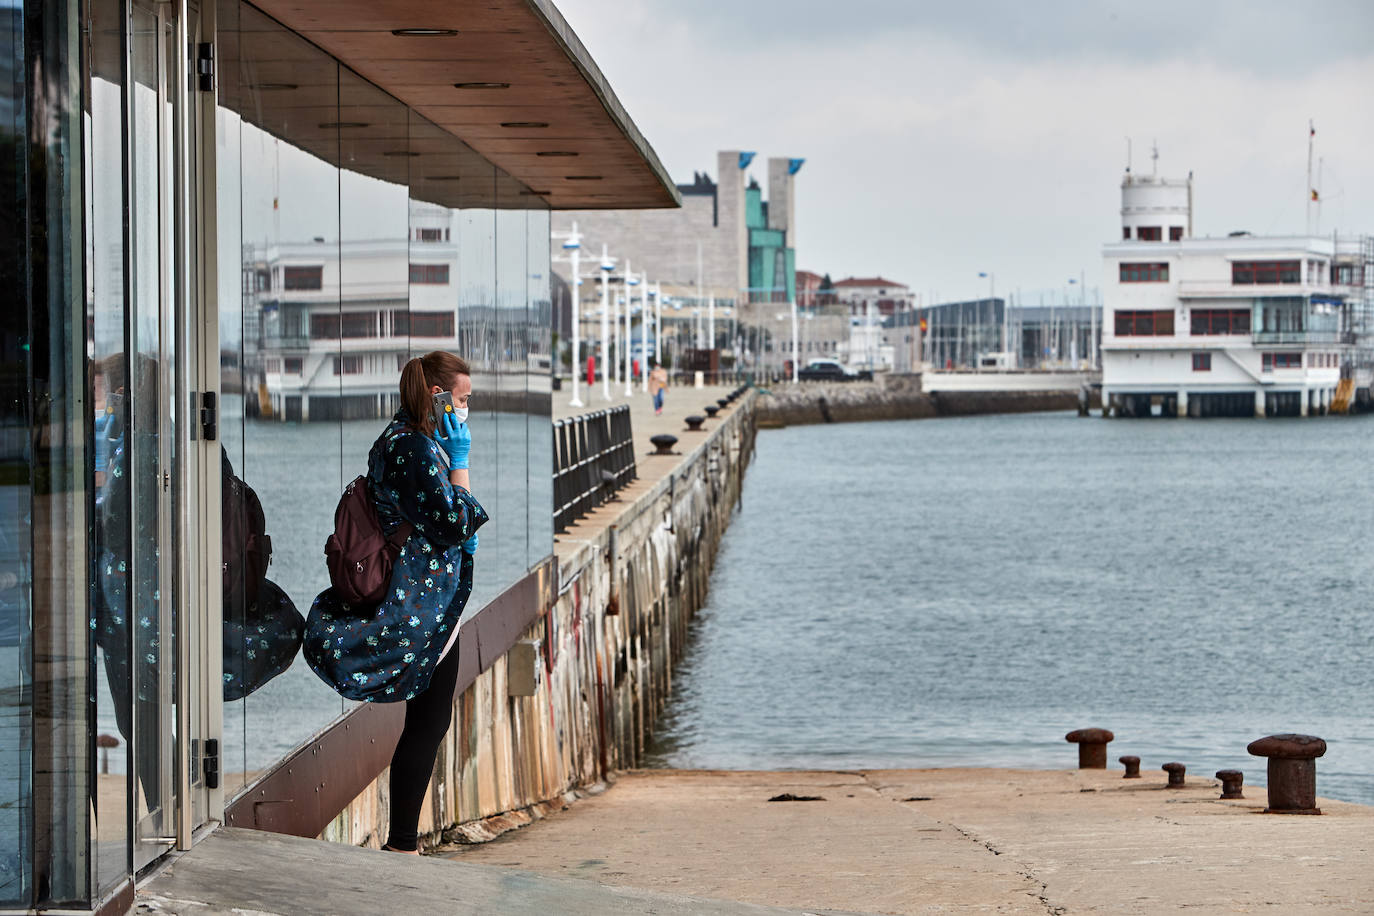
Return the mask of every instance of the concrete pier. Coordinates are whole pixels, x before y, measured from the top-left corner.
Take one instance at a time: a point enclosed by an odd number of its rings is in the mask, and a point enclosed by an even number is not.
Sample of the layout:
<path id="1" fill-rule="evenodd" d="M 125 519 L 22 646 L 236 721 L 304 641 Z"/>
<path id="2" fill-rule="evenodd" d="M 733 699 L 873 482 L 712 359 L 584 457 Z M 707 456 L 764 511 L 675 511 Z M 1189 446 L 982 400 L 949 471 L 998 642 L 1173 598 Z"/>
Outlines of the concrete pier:
<path id="1" fill-rule="evenodd" d="M 824 907 L 897 914 L 961 911 L 1042 914 L 1105 913 L 1374 912 L 1374 808 L 1322 800 L 1323 817 L 1263 815 L 1265 792 L 1247 781 L 1245 800 L 1222 800 L 1219 780 L 1191 777 L 1185 788 L 1165 791 L 1166 774 L 1146 766 L 1141 779 L 1123 780 L 1121 769 L 1040 771 L 973 769 L 834 772 L 641 771 L 623 774 L 612 790 L 499 841 L 446 853 L 464 863 L 498 864 L 546 876 L 579 876 L 606 884 L 815 911 Z M 781 795 L 820 798 L 816 801 L 768 801 Z"/>

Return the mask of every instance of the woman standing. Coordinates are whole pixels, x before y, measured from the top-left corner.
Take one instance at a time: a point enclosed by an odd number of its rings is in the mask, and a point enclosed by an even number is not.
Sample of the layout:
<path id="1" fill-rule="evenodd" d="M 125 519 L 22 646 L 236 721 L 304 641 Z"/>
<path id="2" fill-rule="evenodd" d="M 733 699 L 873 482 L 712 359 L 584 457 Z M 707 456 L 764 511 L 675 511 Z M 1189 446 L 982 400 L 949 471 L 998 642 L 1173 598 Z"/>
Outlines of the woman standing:
<path id="1" fill-rule="evenodd" d="M 407 362 L 400 379 L 401 408 L 370 450 L 367 479 L 383 530 L 389 535 L 405 521 L 414 526 L 393 567 L 386 598 L 376 607 L 354 607 L 343 601 L 331 587 L 318 595 L 310 614 L 302 651 L 316 673 L 346 698 L 377 702 L 406 701 L 405 723 L 390 768 L 390 834 L 385 848 L 416 854 L 419 813 L 440 743 L 450 724 L 458 668 L 457 637 L 459 620 L 472 588 L 473 556 L 478 546 L 477 530 L 489 517 L 470 491 L 468 460 L 471 440 L 466 421 L 471 379 L 467 363 L 451 353 L 436 351 Z M 450 392 L 454 409 L 436 422 L 432 407 L 434 396 Z"/>

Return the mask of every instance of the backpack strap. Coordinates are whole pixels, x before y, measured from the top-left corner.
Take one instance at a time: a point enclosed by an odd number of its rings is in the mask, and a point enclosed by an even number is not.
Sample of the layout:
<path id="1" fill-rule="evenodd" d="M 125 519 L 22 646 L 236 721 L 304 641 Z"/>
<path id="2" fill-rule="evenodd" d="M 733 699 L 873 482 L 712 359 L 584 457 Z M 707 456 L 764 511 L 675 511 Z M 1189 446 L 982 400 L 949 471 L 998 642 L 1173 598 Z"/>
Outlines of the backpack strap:
<path id="1" fill-rule="evenodd" d="M 389 547 L 398 552 L 413 532 L 415 527 L 412 523 L 403 520 L 386 540 Z"/>

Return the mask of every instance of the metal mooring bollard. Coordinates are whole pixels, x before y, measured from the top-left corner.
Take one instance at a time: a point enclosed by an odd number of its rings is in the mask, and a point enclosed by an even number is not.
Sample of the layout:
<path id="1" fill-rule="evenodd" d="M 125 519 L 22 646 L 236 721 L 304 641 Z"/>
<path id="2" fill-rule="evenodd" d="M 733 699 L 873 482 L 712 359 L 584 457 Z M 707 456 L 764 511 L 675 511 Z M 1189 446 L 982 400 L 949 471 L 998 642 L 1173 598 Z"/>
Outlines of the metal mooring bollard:
<path id="1" fill-rule="evenodd" d="M 684 418 L 689 430 L 700 431 L 704 420 L 704 418 L 699 415 L 690 415 Z"/>
<path id="2" fill-rule="evenodd" d="M 1119 757 L 1119 762 L 1123 764 L 1125 768 L 1124 779 L 1133 779 L 1142 778 L 1139 770 L 1140 764 L 1140 757 L 1132 755 Z"/>
<path id="3" fill-rule="evenodd" d="M 1264 813 L 1289 814 L 1322 814 L 1316 806 L 1315 776 L 1316 772 L 1315 759 L 1325 754 L 1327 742 L 1315 736 L 1295 734 L 1278 734 L 1259 739 L 1249 744 L 1247 750 L 1252 755 L 1268 758 L 1268 806 Z"/>
<path id="4" fill-rule="evenodd" d="M 1162 768 L 1169 776 L 1166 788 L 1184 788 L 1186 768 L 1184 764 L 1176 762 L 1171 762 L 1163 764 Z"/>
<path id="5" fill-rule="evenodd" d="M 650 442 L 655 446 L 657 455 L 672 455 L 672 447 L 678 442 L 677 437 L 667 434 L 658 434 L 650 437 Z"/>
<path id="6" fill-rule="evenodd" d="M 1107 765 L 1107 744 L 1114 739 L 1114 732 L 1101 728 L 1087 728 L 1071 731 L 1065 737 L 1065 741 L 1079 744 L 1079 769 L 1095 768 L 1105 769 Z"/>
<path id="7" fill-rule="evenodd" d="M 1242 770 L 1218 770 L 1215 775 L 1217 779 L 1222 780 L 1222 790 L 1221 799 L 1244 799 L 1242 790 L 1243 778 Z"/>
<path id="8" fill-rule="evenodd" d="M 717 414 L 720 409 L 719 407 L 713 405 L 711 406 L 706 406 L 704 409 L 709 417 L 714 418 Z"/>
<path id="9" fill-rule="evenodd" d="M 717 405 L 722 409 L 728 406 L 730 402 L 728 399 L 723 398 L 719 398 L 717 401 Z"/>

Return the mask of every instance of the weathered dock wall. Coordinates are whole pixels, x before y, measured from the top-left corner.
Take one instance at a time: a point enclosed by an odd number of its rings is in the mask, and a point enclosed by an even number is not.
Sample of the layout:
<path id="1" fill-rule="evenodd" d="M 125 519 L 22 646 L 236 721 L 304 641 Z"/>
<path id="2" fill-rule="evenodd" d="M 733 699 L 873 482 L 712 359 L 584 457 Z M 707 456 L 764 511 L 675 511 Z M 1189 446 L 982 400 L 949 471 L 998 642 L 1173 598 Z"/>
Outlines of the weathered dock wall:
<path id="1" fill-rule="evenodd" d="M 873 382 L 777 384 L 760 395 L 758 402 L 758 420 L 761 425 L 770 427 L 819 423 L 928 418 L 946 416 L 1064 410 L 1078 408 L 1078 393 L 1069 391 L 945 391 L 932 393 L 922 392 L 920 375 L 886 375 Z"/>
<path id="2" fill-rule="evenodd" d="M 556 597 L 516 644 L 455 698 L 454 725 L 442 745 L 420 821 L 422 846 L 484 839 L 539 816 L 580 789 L 599 786 L 613 771 L 640 765 L 657 716 L 672 689 L 672 666 L 686 648 L 688 624 L 703 602 L 715 553 L 737 503 L 754 444 L 756 395 L 750 391 L 709 423 L 710 431 L 679 443 L 680 457 L 639 457 L 640 479 L 621 491 L 620 497 L 558 535 Z M 320 834 L 321 839 L 376 847 L 386 841 L 389 773 L 385 771 Z"/>

